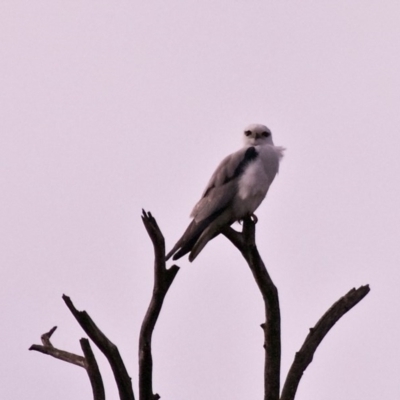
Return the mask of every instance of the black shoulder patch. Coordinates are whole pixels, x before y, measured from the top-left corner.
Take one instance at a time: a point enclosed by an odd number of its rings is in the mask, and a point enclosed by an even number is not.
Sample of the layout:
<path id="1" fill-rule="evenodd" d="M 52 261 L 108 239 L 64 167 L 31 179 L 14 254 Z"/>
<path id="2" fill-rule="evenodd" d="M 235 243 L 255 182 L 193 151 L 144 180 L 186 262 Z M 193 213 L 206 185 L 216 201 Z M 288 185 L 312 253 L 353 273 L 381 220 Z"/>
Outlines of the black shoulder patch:
<path id="1" fill-rule="evenodd" d="M 242 174 L 247 165 L 258 157 L 258 153 L 255 147 L 249 147 L 246 151 L 242 160 L 238 165 L 231 176 L 227 176 L 223 182 L 223 184 L 225 184 L 238 177 Z M 203 198 L 207 196 L 211 190 L 215 188 L 214 184 L 213 186 L 212 184 L 206 191 L 203 196 Z"/>
<path id="2" fill-rule="evenodd" d="M 246 151 L 243 159 L 238 165 L 235 170 L 233 175 L 230 179 L 230 180 L 236 178 L 242 174 L 245 168 L 250 162 L 254 160 L 258 157 L 258 153 L 255 147 L 249 147 Z"/>

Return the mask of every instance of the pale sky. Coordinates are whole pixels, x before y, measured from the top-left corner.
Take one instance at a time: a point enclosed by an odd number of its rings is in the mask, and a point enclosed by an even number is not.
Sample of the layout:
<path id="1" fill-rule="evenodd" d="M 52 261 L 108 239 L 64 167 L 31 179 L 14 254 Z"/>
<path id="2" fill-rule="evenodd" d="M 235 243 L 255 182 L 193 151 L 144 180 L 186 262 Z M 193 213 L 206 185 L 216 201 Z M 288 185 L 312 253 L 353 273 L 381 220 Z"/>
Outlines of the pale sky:
<path id="1" fill-rule="evenodd" d="M 333 328 L 317 351 L 300 384 L 297 399 L 367 400 L 400 398 L 400 315 L 400 206 L 400 136 L 400 5 L 398 1 L 179 1 L 150 2 L 126 1 L 33 1 L 3 0 L 0 5 L 0 99 L 1 283 L 0 298 L 1 326 L 0 399 L 91 399 L 91 388 L 84 370 L 27 349 L 54 325 L 59 327 L 52 339 L 56 347 L 80 353 L 79 339 L 86 336 L 62 302 L 61 294 L 69 294 L 78 309 L 85 309 L 120 350 L 133 381 L 137 398 L 137 345 L 140 326 L 152 292 L 153 249 L 140 220 L 141 207 L 154 213 L 170 249 L 189 223 L 189 214 L 221 158 L 241 147 L 243 127 L 251 123 L 263 123 L 273 131 L 275 144 L 287 147 L 281 170 L 258 212 L 257 245 L 279 290 L 282 312 L 283 378 L 309 330 L 329 307 L 351 288 L 370 283 L 372 292 Z M 262 302 L 250 272 L 237 250 L 222 236 L 210 242 L 192 265 L 185 258 L 176 263 L 182 267 L 168 295 L 154 335 L 154 389 L 166 400 L 261 399 L 263 391 Z M 110 369 L 100 352 L 96 351 L 110 400 L 118 397 Z"/>

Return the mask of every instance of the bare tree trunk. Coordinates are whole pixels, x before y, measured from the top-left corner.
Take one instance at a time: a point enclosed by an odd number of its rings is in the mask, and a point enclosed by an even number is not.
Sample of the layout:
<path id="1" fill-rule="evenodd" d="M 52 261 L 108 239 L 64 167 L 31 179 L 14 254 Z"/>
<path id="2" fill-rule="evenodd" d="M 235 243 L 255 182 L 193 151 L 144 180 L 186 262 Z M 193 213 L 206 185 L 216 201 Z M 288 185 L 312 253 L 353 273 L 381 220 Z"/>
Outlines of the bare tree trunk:
<path id="1" fill-rule="evenodd" d="M 280 382 L 281 346 L 280 317 L 280 312 L 278 291 L 271 278 L 258 252 L 255 241 L 255 224 L 249 216 L 243 220 L 243 229 L 242 234 L 230 228 L 225 229 L 223 233 L 240 251 L 248 264 L 262 296 L 264 303 L 266 321 L 261 326 L 264 332 L 264 346 L 265 352 L 264 375 L 264 400 L 279 400 Z"/>

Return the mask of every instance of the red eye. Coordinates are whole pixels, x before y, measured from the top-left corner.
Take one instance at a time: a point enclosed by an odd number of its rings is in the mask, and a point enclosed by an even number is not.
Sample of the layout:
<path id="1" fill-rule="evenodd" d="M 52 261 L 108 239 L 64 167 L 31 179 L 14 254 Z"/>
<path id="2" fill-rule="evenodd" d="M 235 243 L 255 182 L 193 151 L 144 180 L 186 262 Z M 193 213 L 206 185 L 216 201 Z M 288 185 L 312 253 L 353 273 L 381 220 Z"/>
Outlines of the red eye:
<path id="1" fill-rule="evenodd" d="M 247 137 L 251 135 L 253 133 L 249 130 L 245 131 L 244 133 Z"/>

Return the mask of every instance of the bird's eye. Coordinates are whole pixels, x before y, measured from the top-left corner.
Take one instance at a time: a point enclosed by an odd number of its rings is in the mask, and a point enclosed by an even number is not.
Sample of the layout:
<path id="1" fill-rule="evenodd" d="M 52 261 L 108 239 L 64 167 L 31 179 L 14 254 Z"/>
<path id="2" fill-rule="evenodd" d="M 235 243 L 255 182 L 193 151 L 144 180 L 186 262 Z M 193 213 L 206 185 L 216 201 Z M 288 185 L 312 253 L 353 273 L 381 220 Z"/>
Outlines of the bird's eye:
<path id="1" fill-rule="evenodd" d="M 264 131 L 263 133 L 262 131 L 262 136 L 265 137 L 269 137 L 270 136 L 270 132 Z"/>
<path id="2" fill-rule="evenodd" d="M 252 134 L 251 130 L 248 130 L 243 133 L 247 136 L 247 137 L 251 135 Z"/>

